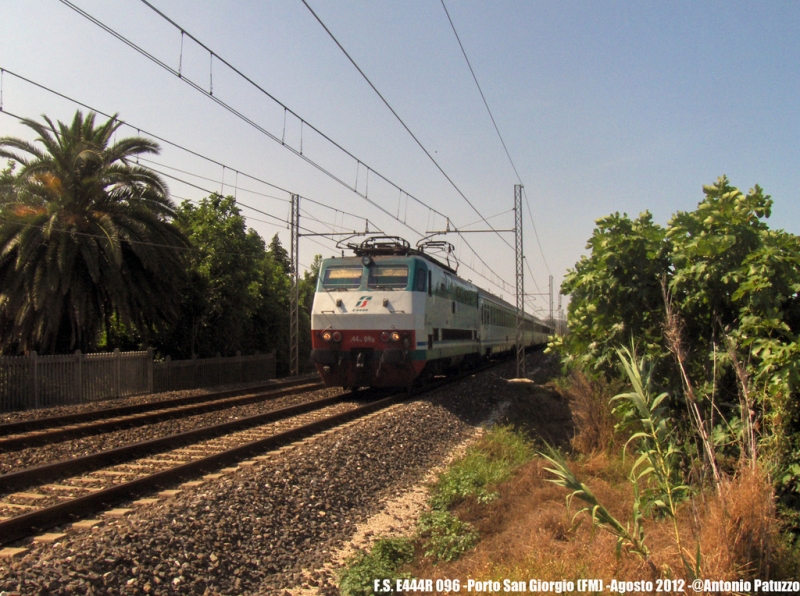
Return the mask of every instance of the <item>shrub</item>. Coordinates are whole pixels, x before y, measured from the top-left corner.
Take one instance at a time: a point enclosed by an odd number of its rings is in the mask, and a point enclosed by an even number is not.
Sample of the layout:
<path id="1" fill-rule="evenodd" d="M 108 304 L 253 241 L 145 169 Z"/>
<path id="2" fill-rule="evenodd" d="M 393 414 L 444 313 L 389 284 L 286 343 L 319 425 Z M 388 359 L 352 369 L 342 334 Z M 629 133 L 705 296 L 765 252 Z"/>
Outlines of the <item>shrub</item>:
<path id="1" fill-rule="evenodd" d="M 449 511 L 435 509 L 422 515 L 419 521 L 418 529 L 424 540 L 423 546 L 425 550 L 425 555 L 433 557 L 436 561 L 454 561 L 477 543 L 478 534 L 470 524 L 462 521 Z"/>
<path id="2" fill-rule="evenodd" d="M 390 579 L 394 585 L 394 580 L 406 576 L 396 572 L 400 567 L 413 559 L 414 549 L 411 541 L 402 537 L 392 539 L 382 539 L 376 542 L 369 553 L 361 551 L 346 561 L 345 566 L 339 576 L 339 585 L 340 593 L 344 596 L 361 596 L 374 594 L 375 580 Z"/>
<path id="3" fill-rule="evenodd" d="M 456 462 L 445 472 L 441 475 L 433 490 L 431 501 L 431 508 L 439 510 L 445 510 L 461 502 L 470 496 L 475 496 L 479 502 L 490 502 L 498 495 L 486 489 L 509 479 L 514 469 L 533 458 L 534 450 L 528 441 L 519 433 L 508 427 L 497 426 L 488 432 L 480 442 L 468 450 L 464 458 Z"/>

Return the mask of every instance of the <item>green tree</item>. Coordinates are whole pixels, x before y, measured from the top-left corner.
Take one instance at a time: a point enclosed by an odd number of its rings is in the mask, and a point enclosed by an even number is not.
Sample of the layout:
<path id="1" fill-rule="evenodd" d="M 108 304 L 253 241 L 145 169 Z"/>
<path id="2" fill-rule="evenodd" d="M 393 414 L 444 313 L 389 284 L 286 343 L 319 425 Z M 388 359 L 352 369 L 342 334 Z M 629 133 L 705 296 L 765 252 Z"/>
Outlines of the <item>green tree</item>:
<path id="1" fill-rule="evenodd" d="M 669 245 L 665 241 L 665 230 L 653 222 L 650 212 L 645 212 L 633 221 L 625 214 L 616 213 L 597 220 L 597 226 L 587 244 L 590 254 L 581 258 L 565 278 L 560 292 L 571 296 L 568 312 L 569 334 L 562 338 L 556 338 L 551 346 L 562 351 L 569 360 L 586 368 L 610 375 L 616 372 L 616 349 L 622 345 L 628 345 L 633 336 L 642 344 L 640 348 L 656 361 L 667 354 L 661 341 L 664 312 L 661 283 L 669 268 Z"/>
<path id="2" fill-rule="evenodd" d="M 765 456 L 775 465 L 784 500 L 800 512 L 800 302 L 800 237 L 778 230 L 771 230 L 765 221 L 770 215 L 773 200 L 757 186 L 745 194 L 723 177 L 703 189 L 704 198 L 694 211 L 675 214 L 664 231 L 652 224 L 648 214 L 635 221 L 616 215 L 601 219 L 588 245 L 592 253 L 580 260 L 566 278 L 561 292 L 573 294 L 567 317 L 571 335 L 550 344 L 589 372 L 615 374 L 608 364 L 615 348 L 632 340 L 661 367 L 657 381 L 674 389 L 682 385 L 685 392 L 673 391 L 672 408 L 684 408 L 684 439 L 687 445 L 698 439 L 688 429 L 712 438 L 729 466 L 740 458 L 753 462 Z M 667 302 L 673 317 L 665 318 Z M 661 296 L 661 279 L 668 296 Z"/>
<path id="3" fill-rule="evenodd" d="M 234 197 L 214 194 L 194 205 L 185 200 L 178 210 L 177 222 L 193 246 L 187 257 L 187 275 L 183 284 L 180 315 L 175 325 L 161 333 L 153 342 L 159 353 L 177 358 L 210 357 L 216 354 L 231 355 L 238 351 L 245 353 L 276 351 L 278 374 L 284 374 L 288 371 L 290 291 L 291 281 L 288 256 L 276 234 L 268 249 L 259 233 L 248 228 Z M 307 361 L 310 350 L 310 311 L 321 259 L 318 255 L 300 281 L 300 350 L 301 362 Z"/>
<path id="4" fill-rule="evenodd" d="M 202 200 L 197 207 L 185 200 L 179 208 L 177 220 L 192 246 L 187 258 L 188 279 L 183 287 L 180 317 L 175 326 L 159 339 L 159 349 L 175 357 L 212 356 L 218 352 L 224 355 L 232 355 L 235 351 L 263 348 L 261 344 L 252 341 L 252 319 L 259 306 L 264 282 L 260 271 L 265 263 L 266 252 L 263 240 L 254 230 L 248 230 L 245 221 L 233 197 L 214 194 Z"/>
<path id="5" fill-rule="evenodd" d="M 763 220 L 770 215 L 772 200 L 757 186 L 747 196 L 731 185 L 724 175 L 715 184 L 703 187 L 705 197 L 694 212 L 677 212 L 668 225 L 667 237 L 671 242 L 670 260 L 674 271 L 668 283 L 674 302 L 685 324 L 684 337 L 693 339 L 686 342 L 695 377 L 707 377 L 713 373 L 706 368 L 708 347 L 718 342 L 721 335 L 740 327 L 739 308 L 732 297 L 751 274 L 750 268 L 745 264 L 751 254 L 759 248 L 765 240 L 768 227 Z"/>
<path id="6" fill-rule="evenodd" d="M 319 274 L 322 262 L 322 255 L 316 254 L 314 259 L 308 270 L 303 273 L 303 277 L 300 281 L 299 294 L 299 324 L 300 340 L 299 344 L 300 364 L 301 368 L 311 367 L 310 357 L 311 347 L 311 312 Z"/>
<path id="7" fill-rule="evenodd" d="M 283 269 L 285 273 L 290 274 L 292 273 L 293 269 L 288 251 L 283 247 L 278 234 L 276 233 L 270 242 L 269 247 L 269 251 L 276 263 L 278 263 Z"/>
<path id="8" fill-rule="evenodd" d="M 6 351 L 34 349 L 45 352 L 95 349 L 103 330 L 108 331 L 115 322 L 136 329 L 146 340 L 154 328 L 170 324 L 176 316 L 179 297 L 176 283 L 183 275 L 181 251 L 186 245 L 184 237 L 171 221 L 175 213 L 165 184 L 155 173 L 132 162 L 137 155 L 159 153 L 157 143 L 135 136 L 111 142 L 121 123 L 114 117 L 96 127 L 94 114 L 77 111 L 70 125 L 44 118 L 44 123 L 26 119 L 21 122 L 38 136 L 33 143 L 15 137 L 0 137 L 0 157 L 9 158 L 16 167 L 0 178 L 0 345 Z"/>

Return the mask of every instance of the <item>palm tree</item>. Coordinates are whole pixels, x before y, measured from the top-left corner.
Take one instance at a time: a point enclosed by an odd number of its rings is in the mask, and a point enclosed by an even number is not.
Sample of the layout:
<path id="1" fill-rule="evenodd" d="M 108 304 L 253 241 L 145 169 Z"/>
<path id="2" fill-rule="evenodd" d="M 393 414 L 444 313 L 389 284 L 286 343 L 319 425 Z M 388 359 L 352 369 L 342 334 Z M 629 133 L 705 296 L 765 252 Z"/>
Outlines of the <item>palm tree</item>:
<path id="1" fill-rule="evenodd" d="M 11 137 L 0 138 L 0 157 L 8 158 L 15 167 L 0 178 L 0 350 L 58 352 L 75 349 L 94 350 L 102 333 L 117 324 L 136 329 L 145 341 L 153 327 L 171 322 L 177 316 L 179 293 L 176 284 L 183 274 L 181 249 L 186 246 L 186 238 L 172 222 L 175 212 L 165 184 L 157 174 L 131 161 L 138 155 L 159 153 L 159 145 L 145 138 L 133 137 L 110 142 L 121 123 L 114 117 L 95 128 L 95 114 L 77 111 L 70 126 L 43 116 L 44 123 L 26 119 L 21 122 L 39 136 L 34 143 Z"/>

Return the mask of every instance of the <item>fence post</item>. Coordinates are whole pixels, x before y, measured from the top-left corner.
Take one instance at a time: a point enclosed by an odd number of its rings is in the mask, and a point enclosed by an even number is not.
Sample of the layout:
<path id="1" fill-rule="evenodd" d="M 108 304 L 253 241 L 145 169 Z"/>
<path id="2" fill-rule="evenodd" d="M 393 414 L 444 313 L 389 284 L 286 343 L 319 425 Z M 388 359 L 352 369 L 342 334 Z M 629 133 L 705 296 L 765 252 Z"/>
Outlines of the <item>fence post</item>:
<path id="1" fill-rule="evenodd" d="M 240 350 L 237 350 L 236 352 L 237 372 L 238 370 L 237 381 L 239 384 L 244 382 L 242 370 L 242 355 Z"/>
<path id="2" fill-rule="evenodd" d="M 33 387 L 34 408 L 40 408 L 40 399 L 38 367 L 38 359 L 36 350 L 32 350 L 29 356 L 31 360 L 31 368 Z"/>
<path id="3" fill-rule="evenodd" d="M 119 349 L 115 348 L 113 352 L 114 356 L 114 385 L 115 397 L 119 398 L 121 395 L 121 358 Z"/>
<path id="4" fill-rule="evenodd" d="M 216 386 L 220 386 L 222 378 L 221 375 L 222 361 L 220 352 L 216 352 L 216 365 L 217 375 Z"/>
<path id="5" fill-rule="evenodd" d="M 171 355 L 167 355 L 165 362 L 165 369 L 166 381 L 165 386 L 167 391 L 171 391 L 173 387 L 172 376 Z"/>
<path id="6" fill-rule="evenodd" d="M 74 388 L 75 394 L 73 400 L 74 403 L 83 403 L 82 378 L 82 366 L 83 356 L 80 349 L 75 349 L 75 383 Z"/>
<path id="7" fill-rule="evenodd" d="M 199 373 L 199 369 L 197 360 L 197 356 L 194 352 L 192 355 L 192 375 L 193 379 L 192 384 L 192 388 L 194 389 L 198 388 L 199 384 L 199 379 L 198 381 Z"/>
<path id="8" fill-rule="evenodd" d="M 152 347 L 149 347 L 147 350 L 146 375 L 147 373 L 147 394 L 153 394 L 154 361 L 153 359 L 154 355 Z"/>

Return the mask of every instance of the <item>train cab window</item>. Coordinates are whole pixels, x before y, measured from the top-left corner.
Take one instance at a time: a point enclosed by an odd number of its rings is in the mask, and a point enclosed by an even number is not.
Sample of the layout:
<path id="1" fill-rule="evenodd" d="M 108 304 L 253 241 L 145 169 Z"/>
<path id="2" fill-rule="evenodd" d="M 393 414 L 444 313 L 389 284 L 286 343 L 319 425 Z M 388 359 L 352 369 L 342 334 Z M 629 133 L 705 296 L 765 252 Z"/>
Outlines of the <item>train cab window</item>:
<path id="1" fill-rule="evenodd" d="M 363 270 L 361 266 L 355 267 L 328 267 L 325 271 L 322 281 L 322 287 L 327 290 L 346 290 L 359 288 Z"/>
<path id="2" fill-rule="evenodd" d="M 393 289 L 406 289 L 408 282 L 408 265 L 384 265 L 370 267 L 367 284 L 367 288 L 376 290 Z"/>
<path id="3" fill-rule="evenodd" d="M 424 292 L 426 288 L 426 280 L 427 276 L 426 274 L 426 270 L 422 269 L 418 269 L 416 275 L 416 281 L 415 290 L 417 291 Z"/>

